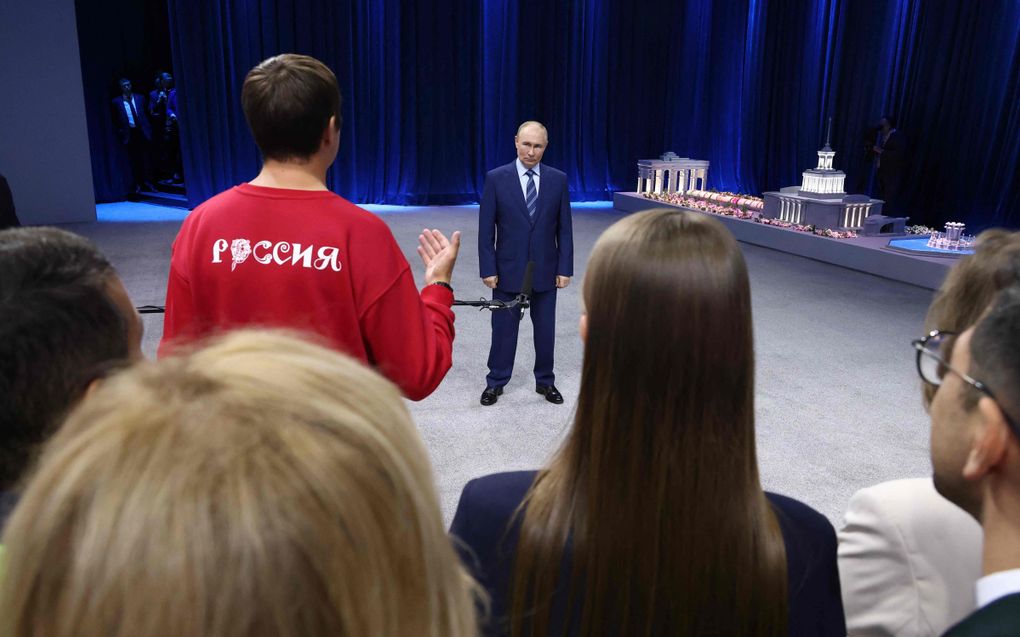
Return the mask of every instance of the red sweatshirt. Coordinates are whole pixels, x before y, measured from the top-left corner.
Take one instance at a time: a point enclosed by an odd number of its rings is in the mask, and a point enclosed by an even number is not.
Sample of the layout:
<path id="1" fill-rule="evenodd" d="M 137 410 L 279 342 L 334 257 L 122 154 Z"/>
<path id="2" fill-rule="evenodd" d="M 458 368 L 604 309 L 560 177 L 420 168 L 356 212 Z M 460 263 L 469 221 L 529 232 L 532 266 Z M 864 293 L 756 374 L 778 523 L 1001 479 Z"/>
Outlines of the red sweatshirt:
<path id="1" fill-rule="evenodd" d="M 418 401 L 435 390 L 451 366 L 454 318 L 451 292 L 440 286 L 426 286 L 419 296 L 410 267 L 384 221 L 329 191 L 285 190 L 244 184 L 215 196 L 195 209 L 185 221 L 173 246 L 160 355 L 173 343 L 240 326 L 282 327 L 319 333 L 340 350 L 375 366 L 410 398 Z"/>

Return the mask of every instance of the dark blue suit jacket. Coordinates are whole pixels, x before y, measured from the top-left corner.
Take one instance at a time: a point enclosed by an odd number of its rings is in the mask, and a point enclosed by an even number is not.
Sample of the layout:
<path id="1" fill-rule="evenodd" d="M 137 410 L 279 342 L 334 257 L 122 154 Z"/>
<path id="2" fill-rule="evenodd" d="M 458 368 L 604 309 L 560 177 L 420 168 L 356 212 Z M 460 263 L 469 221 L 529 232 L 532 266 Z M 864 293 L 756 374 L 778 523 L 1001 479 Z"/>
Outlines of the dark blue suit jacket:
<path id="1" fill-rule="evenodd" d="M 473 480 L 464 487 L 450 531 L 459 540 L 458 548 L 465 563 L 478 581 L 489 593 L 491 600 L 489 619 L 484 625 L 486 635 L 505 635 L 509 629 L 510 586 L 521 520 L 512 518 L 537 474 L 532 471 L 495 474 Z M 845 637 L 846 633 L 836 558 L 837 545 L 834 529 L 825 517 L 803 503 L 777 494 L 765 493 L 779 519 L 787 553 L 789 597 L 789 635 L 799 635 Z M 570 572 L 565 563 L 560 576 L 565 576 Z"/>
<path id="2" fill-rule="evenodd" d="M 945 633 L 945 637 L 1003 637 L 1020 635 L 1020 593 L 1015 593 L 998 599 L 979 609 L 951 628 Z"/>
<path id="3" fill-rule="evenodd" d="M 536 214 L 534 220 L 529 217 L 515 161 L 492 170 L 487 174 L 479 211 L 479 264 L 481 278 L 498 275 L 498 289 L 511 293 L 520 292 L 527 263 L 533 260 L 532 286 L 535 293 L 555 289 L 556 275 L 573 276 L 573 252 L 571 210 L 565 173 L 541 163 Z"/>
<path id="4" fill-rule="evenodd" d="M 130 128 L 127 115 L 124 109 L 124 100 L 123 96 L 119 95 L 112 100 L 112 108 L 113 114 L 122 142 L 126 144 L 130 136 Z M 135 110 L 137 114 L 135 125 L 139 127 L 145 138 L 151 140 L 152 136 L 151 128 L 146 110 L 147 104 L 144 96 L 140 94 L 133 94 Z"/>

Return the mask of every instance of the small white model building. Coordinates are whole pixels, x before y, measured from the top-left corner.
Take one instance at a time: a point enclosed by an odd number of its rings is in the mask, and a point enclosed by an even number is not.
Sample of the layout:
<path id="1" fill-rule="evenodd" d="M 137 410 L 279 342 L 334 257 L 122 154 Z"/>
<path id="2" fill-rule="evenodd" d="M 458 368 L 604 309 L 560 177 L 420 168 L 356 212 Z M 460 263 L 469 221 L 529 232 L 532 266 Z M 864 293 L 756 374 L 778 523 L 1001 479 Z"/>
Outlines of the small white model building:
<path id="1" fill-rule="evenodd" d="M 646 159 L 638 161 L 638 175 L 637 194 L 648 194 L 677 193 L 682 195 L 692 190 L 705 190 L 707 182 L 707 174 L 710 162 L 706 160 L 696 160 L 678 157 L 674 152 L 666 152 L 658 159 Z"/>

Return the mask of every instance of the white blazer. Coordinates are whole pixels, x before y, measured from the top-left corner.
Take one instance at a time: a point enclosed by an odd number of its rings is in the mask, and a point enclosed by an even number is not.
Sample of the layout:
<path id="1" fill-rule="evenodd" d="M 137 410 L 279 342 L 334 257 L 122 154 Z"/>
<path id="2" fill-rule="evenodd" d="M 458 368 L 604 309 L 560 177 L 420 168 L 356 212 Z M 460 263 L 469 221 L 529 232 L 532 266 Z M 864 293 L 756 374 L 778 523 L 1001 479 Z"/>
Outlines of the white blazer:
<path id="1" fill-rule="evenodd" d="M 937 493 L 930 478 L 889 481 L 858 491 L 850 500 L 844 527 L 838 534 L 838 556 L 842 594 L 848 632 L 853 636 L 916 636 L 939 635 L 976 609 L 975 584 L 981 575 L 982 530 L 977 521 Z"/>

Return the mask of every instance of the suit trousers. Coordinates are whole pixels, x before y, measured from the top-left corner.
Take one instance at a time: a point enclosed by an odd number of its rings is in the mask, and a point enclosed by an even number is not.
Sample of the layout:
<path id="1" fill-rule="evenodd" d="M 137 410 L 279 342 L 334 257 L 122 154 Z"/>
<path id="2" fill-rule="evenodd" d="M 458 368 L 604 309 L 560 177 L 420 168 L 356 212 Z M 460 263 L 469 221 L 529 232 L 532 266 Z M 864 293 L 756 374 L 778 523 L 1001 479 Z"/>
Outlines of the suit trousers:
<path id="1" fill-rule="evenodd" d="M 513 369 L 522 314 L 517 308 L 510 310 L 496 310 L 491 313 L 492 337 L 488 362 L 489 373 L 486 377 L 486 387 L 499 387 L 504 385 L 510 380 Z M 530 311 L 534 331 L 535 359 L 534 373 L 537 385 L 554 385 L 553 365 L 554 359 L 556 288 L 547 291 L 532 293 Z M 494 289 L 492 299 L 508 302 L 514 299 L 517 295 Z"/>
<path id="2" fill-rule="evenodd" d="M 150 143 L 139 127 L 129 129 L 128 138 L 126 144 L 126 148 L 131 166 L 133 182 L 134 187 L 142 187 L 151 181 L 152 176 L 149 152 Z"/>

